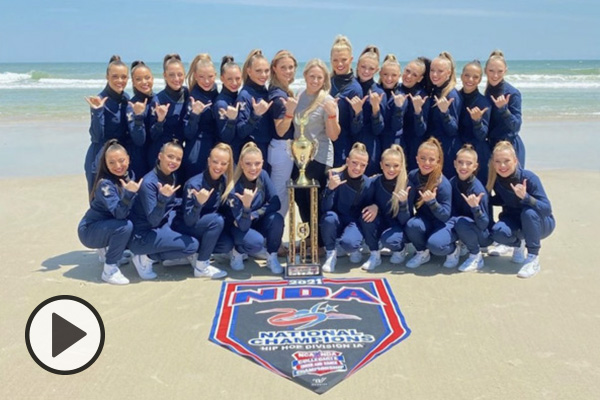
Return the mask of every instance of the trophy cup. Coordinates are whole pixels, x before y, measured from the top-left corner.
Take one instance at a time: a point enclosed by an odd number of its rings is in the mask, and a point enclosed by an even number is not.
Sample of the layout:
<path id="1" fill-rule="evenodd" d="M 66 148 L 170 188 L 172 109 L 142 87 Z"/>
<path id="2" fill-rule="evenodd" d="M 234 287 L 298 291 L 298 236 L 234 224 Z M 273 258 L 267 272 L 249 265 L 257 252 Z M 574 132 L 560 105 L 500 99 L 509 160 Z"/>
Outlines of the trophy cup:
<path id="1" fill-rule="evenodd" d="M 303 279 L 313 277 L 320 277 L 322 273 L 318 257 L 318 192 L 319 184 L 315 180 L 307 178 L 305 173 L 307 164 L 313 159 L 317 149 L 317 142 L 309 140 L 303 133 L 308 122 L 308 116 L 302 117 L 296 115 L 294 120 L 300 129 L 300 136 L 291 143 L 291 152 L 294 160 L 299 170 L 299 176 L 296 181 L 290 180 L 287 185 L 289 194 L 289 246 L 288 261 L 285 271 L 285 278 Z M 295 192 L 297 190 L 310 190 L 310 221 L 296 224 L 295 201 Z M 310 255 L 307 250 L 307 240 L 310 236 Z M 299 240 L 299 252 L 296 248 L 296 236 Z"/>

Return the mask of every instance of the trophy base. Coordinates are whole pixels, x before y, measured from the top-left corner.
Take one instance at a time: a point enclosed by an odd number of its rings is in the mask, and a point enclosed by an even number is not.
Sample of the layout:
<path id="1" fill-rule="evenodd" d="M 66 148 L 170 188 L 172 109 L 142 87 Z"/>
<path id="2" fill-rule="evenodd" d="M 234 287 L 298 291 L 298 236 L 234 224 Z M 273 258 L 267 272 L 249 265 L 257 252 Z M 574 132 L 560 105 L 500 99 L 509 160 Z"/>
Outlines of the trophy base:
<path id="1" fill-rule="evenodd" d="M 318 277 L 322 277 L 322 270 L 320 264 L 308 264 L 310 263 L 302 264 L 294 264 L 288 263 L 284 271 L 284 279 L 295 278 L 303 278 Z"/>

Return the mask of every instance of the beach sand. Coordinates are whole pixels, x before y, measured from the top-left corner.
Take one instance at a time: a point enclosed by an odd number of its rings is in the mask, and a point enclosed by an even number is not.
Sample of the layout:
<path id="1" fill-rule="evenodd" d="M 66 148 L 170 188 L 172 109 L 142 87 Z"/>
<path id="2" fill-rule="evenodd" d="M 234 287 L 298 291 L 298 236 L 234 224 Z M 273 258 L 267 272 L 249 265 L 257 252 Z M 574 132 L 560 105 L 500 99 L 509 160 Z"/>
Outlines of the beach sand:
<path id="1" fill-rule="evenodd" d="M 194 398 L 201 399 L 267 399 L 300 398 L 349 399 L 596 399 L 600 390 L 600 296 L 600 270 L 594 253 L 600 216 L 589 206 L 600 198 L 600 171 L 596 157 L 580 171 L 562 162 L 581 162 L 582 158 L 557 161 L 561 169 L 537 171 L 552 202 L 557 228 L 553 235 L 542 242 L 540 274 L 526 281 L 515 277 L 519 267 L 504 257 L 486 257 L 484 269 L 477 274 L 443 270 L 441 257 L 416 270 L 393 268 L 385 261 L 371 276 L 386 278 L 413 334 L 352 376 L 320 396 L 208 341 L 221 283 L 191 277 L 191 267 L 156 268 L 159 280 L 141 283 L 131 264 L 122 268 L 133 284 L 117 288 L 100 281 L 101 267 L 94 252 L 80 245 L 75 229 L 87 206 L 82 163 L 75 165 L 76 174 L 49 176 L 39 170 L 33 174 L 9 173 L 0 178 L 1 252 L 0 333 L 0 399 L 122 399 Z M 80 297 L 91 303 L 102 315 L 106 331 L 105 347 L 99 359 L 87 370 L 72 376 L 53 375 L 39 367 L 29 356 L 23 337 L 28 316 L 38 304 L 49 297 L 66 294 Z M 270 279 L 273 275 L 250 260 L 244 273 L 230 273 L 230 279 Z M 359 268 L 341 257 L 335 278 L 365 276 Z M 591 142 L 581 144 L 581 153 L 597 153 L 597 123 L 588 123 Z M 70 152 L 52 153 L 60 144 L 44 151 L 53 155 L 50 160 L 39 157 L 42 165 L 71 160 Z M 542 123 L 538 134 L 560 138 L 568 135 L 551 124 Z M 0 157 L 19 147 L 3 139 Z M 548 146 L 550 154 L 561 154 L 561 147 Z M 86 132 L 72 132 L 81 136 L 87 141 Z M 525 143 L 535 143 L 529 135 Z"/>

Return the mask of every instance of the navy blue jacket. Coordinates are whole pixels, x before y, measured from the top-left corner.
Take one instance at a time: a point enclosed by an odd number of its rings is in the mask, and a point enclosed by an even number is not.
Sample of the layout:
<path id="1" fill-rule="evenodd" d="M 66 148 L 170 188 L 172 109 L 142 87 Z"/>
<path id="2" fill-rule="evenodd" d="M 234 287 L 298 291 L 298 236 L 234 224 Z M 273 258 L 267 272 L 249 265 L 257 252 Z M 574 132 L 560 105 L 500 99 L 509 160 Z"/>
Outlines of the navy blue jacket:
<path id="1" fill-rule="evenodd" d="M 496 87 L 487 87 L 485 94 L 489 101 L 493 105 L 490 118 L 488 135 L 491 148 L 499 141 L 504 140 L 512 142 L 519 133 L 522 121 L 521 114 L 521 93 L 508 82 L 503 81 Z M 507 105 L 499 109 L 496 107 L 491 99 L 491 96 L 497 97 L 500 95 L 510 95 L 509 101 Z"/>
<path id="2" fill-rule="evenodd" d="M 552 217 L 552 211 L 551 204 L 546 194 L 539 177 L 529 170 L 518 168 L 513 176 L 510 180 L 512 184 L 522 183 L 526 179 L 526 188 L 527 194 L 524 199 L 518 198 L 506 180 L 502 183 L 502 178 L 498 175 L 493 188 L 495 195 L 492 199 L 492 204 L 502 206 L 502 214 L 514 215 L 518 216 L 524 208 L 532 208 L 544 217 Z"/>
<path id="3" fill-rule="evenodd" d="M 272 139 L 279 140 L 286 140 L 294 138 L 294 123 L 290 124 L 290 127 L 285 134 L 281 137 L 277 134 L 275 126 L 275 120 L 284 119 L 286 114 L 286 109 L 281 99 L 288 99 L 288 94 L 282 89 L 278 87 L 271 86 L 268 91 L 268 101 L 274 101 L 268 112 L 272 121 L 273 121 Z"/>
<path id="4" fill-rule="evenodd" d="M 374 193 L 374 202 L 378 207 L 378 217 L 381 221 L 382 230 L 392 226 L 404 226 L 410 217 L 410 213 L 408 207 L 408 202 L 401 203 L 400 201 L 398 214 L 394 217 L 392 214 L 391 201 L 393 194 L 386 189 L 383 183 L 384 179 L 385 179 L 383 175 L 379 175 L 374 178 L 372 185 Z"/>
<path id="5" fill-rule="evenodd" d="M 358 81 L 354 76 L 352 70 L 350 73 L 342 76 L 332 75 L 330 95 L 335 98 L 338 98 L 339 122 L 341 129 L 338 139 L 333 142 L 334 150 L 334 166 L 342 166 L 351 149 L 353 143 L 351 136 L 357 134 L 360 130 L 362 126 L 356 118 L 355 114 L 351 106 L 345 98 L 351 99 L 356 96 L 363 98 L 363 91 Z"/>
<path id="6" fill-rule="evenodd" d="M 452 217 L 457 217 L 464 216 L 473 219 L 477 227 L 482 231 L 490 227 L 493 223 L 493 218 L 490 218 L 491 212 L 491 206 L 489 202 L 489 195 L 484 185 L 476 177 L 470 182 L 464 182 L 464 192 L 459 186 L 460 179 L 456 176 L 450 179 L 450 183 L 452 188 Z M 468 196 L 472 194 L 476 196 L 482 193 L 484 193 L 478 207 L 471 208 L 461 194 Z"/>
<path id="7" fill-rule="evenodd" d="M 199 114 L 193 114 L 191 102 L 189 102 L 187 112 L 184 118 L 184 127 L 185 143 L 183 163 L 185 179 L 198 174 L 206 169 L 207 164 L 207 160 L 211 150 L 218 140 L 217 137 L 217 127 L 215 118 L 210 108 L 206 108 Z M 210 91 L 205 91 L 196 84 L 191 91 L 190 94 L 196 101 L 200 101 L 205 104 L 212 103 L 216 100 L 218 93 L 216 84 Z"/>
<path id="8" fill-rule="evenodd" d="M 175 215 L 175 209 L 181 205 L 181 199 L 177 198 L 174 194 L 168 198 L 159 192 L 158 184 L 171 184 L 169 179 L 174 179 L 173 174 L 166 178 L 156 167 L 143 177 L 143 181 L 138 192 L 138 198 L 133 207 L 130 218 L 134 226 L 134 233 L 146 232 L 170 222 Z"/>
<path id="9" fill-rule="evenodd" d="M 370 98 L 367 98 L 363 106 L 363 110 L 357 117 L 357 122 L 361 127 L 360 131 L 353 133 L 353 143 L 358 142 L 365 144 L 369 158 L 369 164 L 365 173 L 371 175 L 379 171 L 379 160 L 382 152 L 380 135 L 384 132 L 385 106 L 387 102 L 385 93 L 372 79 L 365 82 L 359 82 L 364 95 L 368 95 L 372 92 L 375 92 L 382 96 L 380 111 L 374 116 L 372 106 L 370 102 Z"/>
<path id="10" fill-rule="evenodd" d="M 131 99 L 132 103 L 147 101 L 146 108 L 142 114 L 138 115 L 134 115 L 134 124 L 131 136 L 135 145 L 130 148 L 126 148 L 131 158 L 130 169 L 134 171 L 137 176 L 144 176 L 151 168 L 147 163 L 147 155 L 150 141 L 149 139 L 152 123 L 152 109 L 155 104 L 155 95 L 148 96 L 134 89 L 134 95 Z"/>
<path id="11" fill-rule="evenodd" d="M 466 95 L 462 89 L 459 93 L 462 99 L 462 105 L 460 113 L 458 130 L 461 145 L 468 143 L 472 145 L 477 153 L 478 157 L 479 169 L 477 176 L 480 180 L 487 180 L 488 163 L 491 155 L 489 144 L 487 139 L 492 105 L 489 99 L 483 95 L 477 90 Z M 488 108 L 479 121 L 474 122 L 466 108 L 473 108 L 478 106 L 481 110 Z"/>
<path id="12" fill-rule="evenodd" d="M 236 129 L 237 119 L 230 120 L 226 117 L 222 117 L 219 112 L 220 109 L 226 110 L 228 106 L 235 107 L 238 94 L 238 92 L 232 92 L 223 86 L 220 92 L 215 99 L 211 108 L 216 125 L 218 141 L 228 144 L 232 147 L 236 147 L 239 149 L 233 153 L 238 155 L 241 147 L 234 143 L 236 135 Z"/>
<path id="13" fill-rule="evenodd" d="M 237 138 L 244 143 L 252 141 L 258 144 L 268 144 L 272 138 L 273 126 L 273 122 L 268 111 L 261 116 L 254 115 L 252 104 L 252 97 L 257 104 L 262 99 L 269 103 L 268 92 L 265 86 L 260 86 L 249 79 L 244 84 L 238 95 L 237 102 L 241 103 L 238 115 L 237 128 Z M 268 157 L 264 153 L 263 157 Z M 258 146 L 262 148 L 265 146 Z"/>
<path id="14" fill-rule="evenodd" d="M 194 190 L 199 191 L 202 189 L 209 191 L 213 188 L 209 179 L 207 179 L 208 170 L 192 177 L 185 183 L 183 193 L 184 193 L 183 204 L 177 211 L 176 220 L 184 222 L 186 226 L 193 227 L 201 217 L 207 214 L 223 212 L 222 208 L 221 197 L 225 189 L 226 183 L 224 174 L 216 183 L 213 192 L 204 204 L 200 204 L 192 191 Z"/>
<path id="15" fill-rule="evenodd" d="M 123 220 L 127 218 L 133 205 L 137 194 L 129 191 L 122 188 L 120 182 L 117 183 L 110 179 L 101 179 L 98 182 L 93 198 L 90 203 L 90 207 L 82 219 L 83 225 L 89 225 L 95 222 L 113 219 Z"/>
<path id="16" fill-rule="evenodd" d="M 403 94 L 407 97 L 402 107 L 396 107 L 394 103 L 391 112 L 395 115 L 392 119 L 392 128 L 396 133 L 396 138 L 393 143 L 399 144 L 403 147 L 407 161 L 407 170 L 417 169 L 416 158 L 418 148 L 424 139 L 427 126 L 427 121 L 431 104 L 429 97 L 423 105 L 421 113 L 415 115 L 415 109 L 409 95 L 425 97 L 427 93 L 419 83 L 410 88 L 400 84 L 396 90 L 396 94 Z M 401 126 L 396 125 L 401 122 Z"/>
<path id="17" fill-rule="evenodd" d="M 441 181 L 437 187 L 437 191 L 436 198 L 427 203 L 423 203 L 419 208 L 416 208 L 416 204 L 420 197 L 419 191 L 424 189 L 420 185 L 418 175 L 418 168 L 410 172 L 408 176 L 408 182 L 407 186 L 411 187 L 408 197 L 409 211 L 416 210 L 415 215 L 436 225 L 444 224 L 451 218 L 452 204 L 452 189 L 448 180 L 442 174 Z"/>
<path id="18" fill-rule="evenodd" d="M 162 145 L 177 138 L 180 144 L 184 144 L 184 118 L 188 110 L 189 94 L 187 87 L 182 87 L 181 93 L 175 92 L 167 86 L 165 89 L 157 94 L 154 100 L 154 106 L 158 103 L 162 105 L 170 104 L 165 120 L 158 122 L 155 112 L 152 112 L 151 122 L 150 139 L 147 162 L 149 167 L 153 167 L 156 163 L 157 157 Z"/>
<path id="19" fill-rule="evenodd" d="M 242 202 L 234 193 L 243 194 L 244 187 L 240 178 L 227 198 L 227 204 L 229 205 L 227 219 L 231 225 L 235 224 L 241 231 L 245 232 L 249 230 L 253 221 L 264 216 L 277 212 L 281 208 L 281 204 L 275 188 L 267 172 L 262 170 L 256 182 L 256 193 L 249 209 L 244 208 Z"/>
<path id="20" fill-rule="evenodd" d="M 327 185 L 324 191 L 324 196 L 321 203 L 323 212 L 332 211 L 336 212 L 342 224 L 346 225 L 352 222 L 358 223 L 362 216 L 362 212 L 363 208 L 372 204 L 374 200 L 374 192 L 373 179 L 363 175 L 361 178 L 361 189 L 357 191 L 347 184 L 342 184 L 332 191 Z M 345 170 L 342 174 L 342 180 L 347 179 Z"/>

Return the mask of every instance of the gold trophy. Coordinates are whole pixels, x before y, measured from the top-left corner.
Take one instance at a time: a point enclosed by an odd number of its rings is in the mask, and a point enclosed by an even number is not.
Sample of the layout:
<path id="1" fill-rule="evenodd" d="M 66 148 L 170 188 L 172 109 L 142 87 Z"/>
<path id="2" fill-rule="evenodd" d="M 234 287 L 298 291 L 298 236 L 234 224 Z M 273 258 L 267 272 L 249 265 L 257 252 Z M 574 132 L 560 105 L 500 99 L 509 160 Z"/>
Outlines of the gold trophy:
<path id="1" fill-rule="evenodd" d="M 296 114 L 294 121 L 300 129 L 300 136 L 291 143 L 291 152 L 294 160 L 299 170 L 299 176 L 296 181 L 290 180 L 287 185 L 289 194 L 289 248 L 288 261 L 285 271 L 285 278 L 300 279 L 315 277 L 320 278 L 322 274 L 318 256 L 318 192 L 319 184 L 313 179 L 308 179 L 305 173 L 307 164 L 313 159 L 316 153 L 318 142 L 309 140 L 303 133 L 308 122 L 308 116 L 302 117 Z M 295 201 L 295 192 L 297 190 L 310 190 L 310 221 L 296 224 Z M 296 248 L 296 236 L 299 240 L 299 252 Z M 307 248 L 307 238 L 310 242 L 310 255 Z"/>

